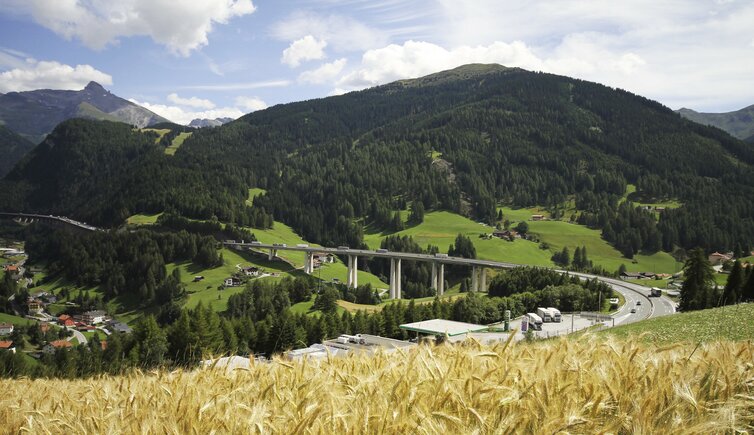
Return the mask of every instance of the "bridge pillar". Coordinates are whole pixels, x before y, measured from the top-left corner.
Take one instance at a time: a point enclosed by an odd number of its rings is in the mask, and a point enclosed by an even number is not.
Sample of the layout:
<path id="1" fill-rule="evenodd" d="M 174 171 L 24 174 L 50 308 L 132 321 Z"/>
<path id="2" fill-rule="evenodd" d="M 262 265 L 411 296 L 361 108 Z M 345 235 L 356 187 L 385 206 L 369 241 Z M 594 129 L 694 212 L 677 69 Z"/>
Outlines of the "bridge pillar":
<path id="1" fill-rule="evenodd" d="M 358 263 L 358 257 L 349 255 L 348 258 L 348 269 L 347 286 L 350 288 L 354 288 L 358 287 L 358 280 L 357 275 L 358 267 L 357 269 Z"/>
<path id="2" fill-rule="evenodd" d="M 438 287 L 437 276 L 437 264 L 436 262 L 432 262 L 431 277 L 431 281 L 430 288 L 437 290 L 439 286 Z"/>
<path id="3" fill-rule="evenodd" d="M 396 262 L 396 266 L 397 264 L 396 271 L 397 269 L 396 276 L 396 283 L 395 281 L 396 287 L 396 299 L 400 299 L 402 298 L 401 269 L 401 259 L 397 257 Z"/>
<path id="4" fill-rule="evenodd" d="M 437 295 L 441 297 L 444 293 L 444 264 L 440 262 L 439 267 L 439 273 L 437 279 Z"/>
<path id="5" fill-rule="evenodd" d="M 401 258 L 390 258 L 391 266 L 389 288 L 389 295 L 390 299 L 400 299 L 402 290 L 401 287 Z"/>
<path id="6" fill-rule="evenodd" d="M 271 261 L 274 259 L 275 255 L 275 250 L 271 249 L 269 251 L 268 260 Z"/>
<path id="7" fill-rule="evenodd" d="M 473 266 L 472 268 L 471 277 L 471 289 L 469 290 L 476 292 L 478 291 L 478 271 L 477 266 Z"/>
<path id="8" fill-rule="evenodd" d="M 312 274 L 313 272 L 313 254 L 310 252 L 306 252 L 305 255 L 305 259 L 304 272 L 307 274 Z"/>
<path id="9" fill-rule="evenodd" d="M 478 291 L 485 292 L 487 291 L 486 278 L 486 271 L 487 270 L 482 267 L 480 269 L 480 287 Z"/>

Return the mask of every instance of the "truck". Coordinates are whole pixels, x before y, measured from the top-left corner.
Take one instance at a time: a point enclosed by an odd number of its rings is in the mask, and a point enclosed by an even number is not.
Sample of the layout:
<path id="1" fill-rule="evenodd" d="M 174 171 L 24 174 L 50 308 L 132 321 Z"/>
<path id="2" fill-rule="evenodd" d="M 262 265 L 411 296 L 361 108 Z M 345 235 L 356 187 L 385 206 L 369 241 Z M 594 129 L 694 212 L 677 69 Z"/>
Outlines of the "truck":
<path id="1" fill-rule="evenodd" d="M 654 287 L 652 288 L 651 288 L 649 296 L 652 297 L 659 297 L 662 295 L 662 291 L 660 288 Z"/>
<path id="2" fill-rule="evenodd" d="M 543 324 L 542 318 L 538 315 L 534 313 L 527 313 L 526 316 L 528 319 L 528 323 L 530 328 L 534 330 L 541 330 L 542 328 L 542 322 Z"/>
<path id="3" fill-rule="evenodd" d="M 536 314 L 540 317 L 543 323 L 548 323 L 553 321 L 551 314 L 548 308 L 545 308 L 539 307 Z"/>
<path id="4" fill-rule="evenodd" d="M 546 308 L 550 311 L 551 318 L 553 323 L 554 322 L 558 323 L 562 322 L 562 315 L 558 308 L 550 307 Z"/>

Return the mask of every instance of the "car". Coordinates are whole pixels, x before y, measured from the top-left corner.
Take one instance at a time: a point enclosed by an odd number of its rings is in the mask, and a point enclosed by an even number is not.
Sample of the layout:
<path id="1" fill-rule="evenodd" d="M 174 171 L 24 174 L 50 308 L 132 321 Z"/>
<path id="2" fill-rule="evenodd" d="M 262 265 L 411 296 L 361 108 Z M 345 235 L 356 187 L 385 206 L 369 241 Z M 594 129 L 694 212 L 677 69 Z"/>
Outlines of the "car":
<path id="1" fill-rule="evenodd" d="M 636 313 L 637 312 L 636 308 L 632 308 L 630 312 L 632 313 Z"/>
<path id="2" fill-rule="evenodd" d="M 636 303 L 637 306 L 640 306 L 641 305 L 641 301 L 639 299 Z"/>
<path id="3" fill-rule="evenodd" d="M 390 252 L 387 249 L 381 248 L 376 250 L 377 253 L 385 253 Z"/>
<path id="4" fill-rule="evenodd" d="M 341 245 L 343 246 L 338 246 L 337 250 L 348 250 L 350 249 L 349 246 Z"/>

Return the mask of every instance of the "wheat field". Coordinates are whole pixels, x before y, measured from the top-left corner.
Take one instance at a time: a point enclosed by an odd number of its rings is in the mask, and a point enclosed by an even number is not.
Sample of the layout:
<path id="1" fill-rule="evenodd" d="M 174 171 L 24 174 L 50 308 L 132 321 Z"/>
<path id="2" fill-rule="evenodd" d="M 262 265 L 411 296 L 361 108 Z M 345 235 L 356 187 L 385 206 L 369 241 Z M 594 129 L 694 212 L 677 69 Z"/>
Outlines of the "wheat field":
<path id="1" fill-rule="evenodd" d="M 499 433 L 593 433 L 696 434 L 754 432 L 754 345 L 750 342 L 716 342 L 697 346 L 682 344 L 657 347 L 638 341 L 590 336 L 537 343 L 484 346 L 472 341 L 461 345 L 423 346 L 407 352 L 296 363 L 281 360 L 236 371 L 214 368 L 189 371 L 163 371 L 79 380 L 0 380 L 0 433 L 313 433 L 407 433 L 480 434 Z"/>

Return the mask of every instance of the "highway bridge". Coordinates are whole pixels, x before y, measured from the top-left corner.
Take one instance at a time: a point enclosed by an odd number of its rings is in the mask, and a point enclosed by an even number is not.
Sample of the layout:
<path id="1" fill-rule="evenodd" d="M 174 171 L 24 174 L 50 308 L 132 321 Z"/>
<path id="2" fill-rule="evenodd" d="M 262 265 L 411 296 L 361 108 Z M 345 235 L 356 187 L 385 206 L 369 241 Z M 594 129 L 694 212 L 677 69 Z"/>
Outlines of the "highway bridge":
<path id="1" fill-rule="evenodd" d="M 0 218 L 12 219 L 22 223 L 30 223 L 35 221 L 39 221 L 60 224 L 81 230 L 88 231 L 105 231 L 101 229 L 85 223 L 61 216 L 24 213 L 0 212 Z"/>
<path id="2" fill-rule="evenodd" d="M 394 299 L 401 299 L 401 264 L 402 260 L 430 262 L 432 266 L 431 285 L 440 297 L 444 292 L 444 265 L 458 265 L 472 268 L 472 291 L 487 291 L 486 269 L 507 269 L 527 266 L 512 263 L 447 256 L 446 254 L 423 254 L 392 252 L 384 249 L 372 250 L 352 249 L 346 246 L 341 246 L 336 248 L 314 247 L 304 244 L 289 246 L 282 244 L 267 244 L 259 242 L 229 241 L 222 242 L 227 247 L 238 249 L 256 250 L 267 254 L 270 261 L 277 257 L 277 252 L 281 250 L 306 252 L 304 271 L 310 275 L 314 270 L 314 256 L 318 253 L 333 254 L 347 257 L 347 285 L 352 288 L 358 287 L 357 275 L 358 257 L 387 258 L 391 263 L 389 298 Z M 624 296 L 626 303 L 615 315 L 616 323 L 620 323 L 671 314 L 675 312 L 675 303 L 664 296 L 650 298 L 648 288 L 608 277 L 560 270 L 561 273 L 567 273 L 585 279 L 596 279 L 609 285 Z M 632 308 L 636 309 L 636 313 L 629 312 Z"/>

